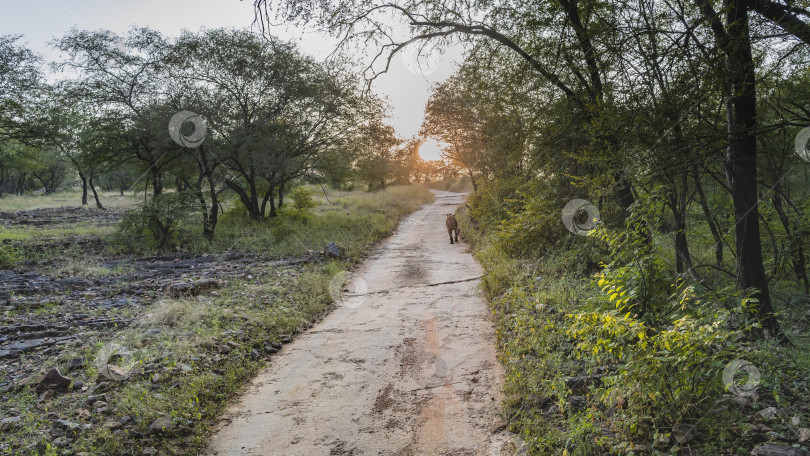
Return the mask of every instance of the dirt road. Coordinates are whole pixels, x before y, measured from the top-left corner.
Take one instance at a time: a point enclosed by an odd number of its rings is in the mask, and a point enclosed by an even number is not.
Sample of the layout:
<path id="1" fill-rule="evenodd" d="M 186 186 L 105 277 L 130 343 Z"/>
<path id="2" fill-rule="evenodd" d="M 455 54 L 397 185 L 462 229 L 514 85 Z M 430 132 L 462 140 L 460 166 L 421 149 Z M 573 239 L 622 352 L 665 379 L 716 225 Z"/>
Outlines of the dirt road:
<path id="1" fill-rule="evenodd" d="M 493 434 L 499 424 L 503 368 L 496 359 L 494 331 L 486 303 L 477 287 L 482 272 L 463 242 L 451 246 L 444 226 L 445 216 L 464 200 L 461 194 L 437 191 L 437 199 L 404 219 L 395 234 L 380 246 L 357 272 L 339 308 L 274 356 L 271 366 L 254 380 L 242 397 L 227 409 L 206 453 L 218 455 L 502 455 L 504 434 Z"/>

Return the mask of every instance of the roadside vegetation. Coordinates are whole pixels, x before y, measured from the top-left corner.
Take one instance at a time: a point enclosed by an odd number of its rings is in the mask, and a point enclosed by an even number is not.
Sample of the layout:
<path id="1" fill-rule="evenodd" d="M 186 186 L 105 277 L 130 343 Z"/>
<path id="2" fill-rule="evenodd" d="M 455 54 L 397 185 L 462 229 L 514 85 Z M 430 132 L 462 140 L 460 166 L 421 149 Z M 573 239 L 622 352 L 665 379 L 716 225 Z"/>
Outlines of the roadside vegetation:
<path id="1" fill-rule="evenodd" d="M 748 296 L 735 290 L 733 282 L 717 280 L 710 291 L 671 273 L 670 234 L 657 232 L 649 245 L 638 225 L 659 226 L 667 221 L 660 212 L 627 222 L 637 230 L 602 225 L 587 237 L 574 235 L 563 228 L 559 211 L 551 207 L 537 211 L 524 206 L 538 203 L 530 193 L 509 202 L 495 185 L 481 188 L 458 214 L 467 240 L 474 244 L 477 258 L 487 271 L 482 281 L 493 308 L 499 345 L 499 355 L 507 371 L 504 415 L 531 450 L 528 454 L 725 454 L 746 455 L 763 442 L 802 446 L 807 432 L 810 367 L 807 301 L 800 288 L 790 279 L 774 284 L 774 291 L 780 298 L 779 314 L 792 344 L 787 346 L 755 337 L 757 324 L 743 317 L 746 307 L 756 305 Z M 531 211 L 532 223 L 542 224 L 542 232 L 519 228 L 528 220 L 506 208 L 509 203 Z M 740 358 L 757 369 L 756 379 L 739 367 L 728 378 L 723 375 Z M 698 259 L 712 261 L 712 249 L 702 249 Z M 526 236 L 537 234 L 535 251 L 527 243 Z"/>

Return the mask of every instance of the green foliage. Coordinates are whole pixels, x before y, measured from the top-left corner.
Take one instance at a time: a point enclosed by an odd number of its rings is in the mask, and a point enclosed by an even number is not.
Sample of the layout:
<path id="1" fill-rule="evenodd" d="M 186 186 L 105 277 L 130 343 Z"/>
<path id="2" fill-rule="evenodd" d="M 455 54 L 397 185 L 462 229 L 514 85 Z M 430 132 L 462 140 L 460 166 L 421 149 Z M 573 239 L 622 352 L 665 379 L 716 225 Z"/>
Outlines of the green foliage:
<path id="1" fill-rule="evenodd" d="M 621 286 L 602 277 L 599 281 L 608 296 L 608 300 L 623 308 L 568 314 L 570 324 L 567 334 L 577 340 L 576 356 L 587 358 L 601 365 L 620 365 L 615 373 L 603 379 L 606 387 L 595 392 L 607 406 L 618 408 L 613 424 L 626 430 L 628 434 L 652 440 L 654 434 L 682 424 L 699 425 L 702 432 L 710 435 L 718 433 L 730 424 L 715 417 L 707 419 L 708 415 L 721 401 L 725 388 L 719 377 L 725 365 L 734 359 L 743 331 L 729 329 L 730 313 L 698 299 L 691 287 L 684 287 L 678 294 L 671 296 L 670 306 L 680 311 L 681 316 L 675 317 L 665 327 L 651 326 L 627 309 L 624 291 L 617 291 Z"/>
<path id="2" fill-rule="evenodd" d="M 317 207 L 318 203 L 313 197 L 313 193 L 308 187 L 299 186 L 291 190 L 288 195 L 293 202 L 293 207 L 298 210 L 305 211 Z"/>
<path id="3" fill-rule="evenodd" d="M 21 263 L 24 257 L 24 252 L 19 248 L 10 244 L 2 243 L 0 246 L 0 269 L 12 269 L 20 263 Z"/>
<path id="4" fill-rule="evenodd" d="M 486 270 L 482 285 L 491 299 L 499 346 L 499 355 L 506 369 L 506 412 L 512 428 L 530 446 L 530 454 L 559 454 L 562 448 L 570 455 L 639 454 L 639 448 L 689 454 L 732 454 L 733 448 L 751 448 L 754 444 L 744 429 L 751 412 L 766 407 L 760 404 L 746 410 L 733 401 L 722 380 L 723 369 L 734 359 L 743 358 L 757 366 L 763 374 L 757 393 L 785 406 L 794 406 L 808 388 L 803 379 L 810 367 L 805 350 L 796 355 L 750 337 L 757 328 L 750 310 L 758 304 L 749 294 L 736 290 L 734 282 L 719 282 L 708 288 L 687 275 L 678 275 L 661 247 L 670 233 L 658 231 L 668 214 L 659 194 L 639 195 L 630 213 L 620 222 L 601 224 L 589 237 L 568 234 L 559 218 L 562 201 L 556 205 L 531 199 L 553 198 L 554 192 L 543 192 L 544 184 L 517 184 L 509 182 L 486 182 L 457 214 L 466 238 L 476 246 L 476 257 Z M 568 386 L 567 379 L 592 375 L 599 379 L 576 390 Z M 689 449 L 676 442 L 692 429 L 697 429 L 703 437 L 689 443 Z M 550 240 L 534 232 L 543 229 Z M 598 270 L 583 263 L 599 264 Z"/>
<path id="5" fill-rule="evenodd" d="M 131 246 L 133 241 L 142 241 L 148 248 L 163 249 L 177 244 L 180 226 L 199 211 L 199 204 L 193 192 L 173 192 L 159 195 L 148 200 L 137 208 L 126 211 L 119 225 L 118 236 L 119 240 Z"/>

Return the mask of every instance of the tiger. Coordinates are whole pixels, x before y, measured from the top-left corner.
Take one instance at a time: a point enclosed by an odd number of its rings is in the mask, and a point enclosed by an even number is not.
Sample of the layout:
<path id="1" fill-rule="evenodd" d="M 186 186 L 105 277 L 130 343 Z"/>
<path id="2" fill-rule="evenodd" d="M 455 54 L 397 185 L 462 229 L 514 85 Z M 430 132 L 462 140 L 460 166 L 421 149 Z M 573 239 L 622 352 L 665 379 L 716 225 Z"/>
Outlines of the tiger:
<path id="1" fill-rule="evenodd" d="M 450 237 L 450 243 L 452 244 L 454 243 L 453 234 L 455 231 L 455 241 L 458 242 L 459 226 L 454 214 L 447 214 L 446 223 L 447 230 Z"/>

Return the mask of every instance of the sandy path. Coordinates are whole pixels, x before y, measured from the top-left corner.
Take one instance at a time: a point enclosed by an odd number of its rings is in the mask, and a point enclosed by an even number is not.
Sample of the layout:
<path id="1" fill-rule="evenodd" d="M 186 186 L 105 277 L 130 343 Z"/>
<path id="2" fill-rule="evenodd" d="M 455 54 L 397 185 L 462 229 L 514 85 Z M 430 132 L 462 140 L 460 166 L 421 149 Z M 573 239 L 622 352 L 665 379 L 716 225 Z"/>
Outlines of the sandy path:
<path id="1" fill-rule="evenodd" d="M 375 251 L 356 273 L 365 281 L 369 294 L 349 300 L 274 356 L 272 364 L 253 381 L 243 396 L 227 409 L 206 453 L 209 455 L 501 455 L 501 434 L 492 434 L 498 428 L 503 370 L 496 358 L 494 332 L 486 302 L 477 287 L 482 272 L 464 243 L 450 245 L 444 225 L 445 215 L 464 201 L 461 193 L 437 192 L 437 199 L 404 219 L 395 234 Z"/>

